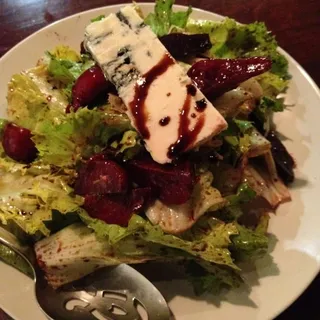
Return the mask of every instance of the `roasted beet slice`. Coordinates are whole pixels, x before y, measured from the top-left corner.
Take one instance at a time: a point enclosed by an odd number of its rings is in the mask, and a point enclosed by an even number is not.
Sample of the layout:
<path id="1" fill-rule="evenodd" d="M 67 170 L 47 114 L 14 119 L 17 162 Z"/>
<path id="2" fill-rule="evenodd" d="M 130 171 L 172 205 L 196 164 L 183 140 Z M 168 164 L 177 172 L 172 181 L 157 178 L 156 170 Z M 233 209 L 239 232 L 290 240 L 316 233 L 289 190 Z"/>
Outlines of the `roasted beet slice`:
<path id="1" fill-rule="evenodd" d="M 242 82 L 267 71 L 271 68 L 272 62 L 269 58 L 263 57 L 254 57 L 250 58 L 228 59 L 207 59 L 199 61 L 192 65 L 188 72 L 188 76 L 195 82 L 200 90 L 209 98 L 214 98 L 237 87 Z"/>
<path id="2" fill-rule="evenodd" d="M 168 205 L 180 205 L 186 202 L 190 199 L 192 192 L 193 189 L 189 186 L 184 185 L 181 183 L 172 183 L 162 187 L 160 192 L 159 199 L 164 203 Z"/>
<path id="3" fill-rule="evenodd" d="M 166 48 L 174 58 L 178 59 L 195 56 L 203 53 L 210 49 L 212 45 L 208 34 L 193 34 L 191 35 L 179 33 L 173 33 L 160 37 L 159 39 Z"/>
<path id="4" fill-rule="evenodd" d="M 104 221 L 110 224 L 117 224 L 126 227 L 133 213 L 134 212 L 143 208 L 148 202 L 150 200 L 151 190 L 150 188 L 134 188 L 130 194 L 94 195 L 86 195 L 85 198 L 84 208 L 88 213 L 91 217 L 99 219 Z"/>
<path id="5" fill-rule="evenodd" d="M 11 158 L 19 162 L 26 163 L 31 163 L 37 156 L 37 150 L 34 143 L 31 139 L 32 136 L 30 130 L 21 127 L 10 123 L 5 126 L 3 136 L 2 143 L 5 153 Z"/>
<path id="6" fill-rule="evenodd" d="M 76 81 L 72 89 L 72 106 L 75 111 L 80 107 L 89 105 L 91 103 L 100 95 L 104 93 L 107 95 L 108 92 L 114 92 L 114 87 L 110 81 L 106 80 L 102 71 L 99 66 L 93 66 L 80 75 L 80 76 Z M 70 106 L 68 106 L 66 112 L 70 112 Z"/>
<path id="7" fill-rule="evenodd" d="M 267 137 L 267 138 L 271 143 L 271 149 L 274 160 L 276 164 L 277 170 L 279 175 L 286 184 L 289 184 L 293 182 L 295 178 L 293 168 L 295 167 L 295 163 L 292 157 L 286 149 L 285 147 L 279 139 L 274 131 L 270 131 Z"/>
<path id="8" fill-rule="evenodd" d="M 128 165 L 129 173 L 134 182 L 135 182 L 142 187 L 151 187 L 152 189 L 157 195 L 160 200 L 169 205 L 174 204 L 182 204 L 190 199 L 193 189 L 195 181 L 194 172 L 191 163 L 187 160 L 175 165 L 161 165 L 149 158 L 144 158 L 146 159 L 132 160 Z"/>
<path id="9" fill-rule="evenodd" d="M 75 183 L 75 192 L 80 195 L 97 194 L 104 194 L 125 193 L 128 188 L 128 179 L 126 171 L 120 166 L 115 162 L 111 160 L 106 160 L 102 157 L 93 157 L 80 169 L 78 177 Z"/>
<path id="10" fill-rule="evenodd" d="M 127 195 L 86 195 L 85 198 L 84 208 L 88 213 L 91 217 L 99 219 L 109 224 L 116 224 L 122 226 L 127 226 L 128 222 L 132 216 L 133 212 L 131 205 L 131 199 L 129 199 Z"/>
<path id="11" fill-rule="evenodd" d="M 152 196 L 152 189 L 149 187 L 145 187 L 143 188 L 136 188 L 132 190 L 131 195 L 131 206 L 133 211 L 135 211 L 139 210 L 149 204 L 153 197 Z"/>

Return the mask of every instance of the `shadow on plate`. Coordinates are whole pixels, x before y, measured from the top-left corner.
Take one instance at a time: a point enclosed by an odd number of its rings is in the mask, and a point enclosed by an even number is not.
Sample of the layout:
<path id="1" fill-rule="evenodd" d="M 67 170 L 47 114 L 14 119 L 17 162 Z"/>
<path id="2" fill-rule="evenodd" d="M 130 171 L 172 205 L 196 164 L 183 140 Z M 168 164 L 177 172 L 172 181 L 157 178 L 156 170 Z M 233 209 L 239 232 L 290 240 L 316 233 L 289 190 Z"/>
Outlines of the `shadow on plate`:
<path id="1" fill-rule="evenodd" d="M 242 263 L 240 267 L 243 269 L 244 284 L 239 288 L 231 290 L 224 290 L 218 295 L 206 294 L 199 296 L 195 295 L 192 286 L 187 280 L 182 266 L 175 264 L 162 263 L 158 262 L 153 262 L 135 266 L 134 267 L 151 281 L 152 281 L 164 296 L 168 303 L 178 296 L 197 301 L 204 301 L 219 308 L 222 302 L 226 302 L 235 305 L 245 306 L 253 308 L 258 308 L 257 304 L 250 298 L 251 288 L 260 285 L 259 279 L 266 277 L 271 277 L 279 275 L 279 270 L 272 257 L 270 254 L 274 249 L 278 239 L 271 233 L 268 254 L 254 263 L 248 264 Z"/>

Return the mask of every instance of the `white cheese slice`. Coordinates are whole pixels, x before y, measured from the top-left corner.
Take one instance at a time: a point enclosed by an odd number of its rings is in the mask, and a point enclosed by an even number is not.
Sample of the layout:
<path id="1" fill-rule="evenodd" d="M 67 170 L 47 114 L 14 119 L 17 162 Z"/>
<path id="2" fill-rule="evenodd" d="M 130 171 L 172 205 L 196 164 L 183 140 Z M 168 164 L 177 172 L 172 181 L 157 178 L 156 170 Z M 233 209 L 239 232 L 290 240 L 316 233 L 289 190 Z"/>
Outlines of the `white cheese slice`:
<path id="1" fill-rule="evenodd" d="M 105 75 L 116 87 L 120 96 L 127 107 L 127 113 L 133 125 L 144 139 L 146 147 L 153 159 L 159 163 L 168 163 L 180 152 L 187 151 L 206 141 L 226 128 L 227 124 L 222 116 L 195 86 L 184 70 L 172 57 L 153 32 L 149 26 L 146 25 L 132 5 L 122 8 L 117 14 L 112 14 L 104 19 L 92 23 L 86 28 L 85 37 L 85 44 L 95 60 L 101 67 Z"/>

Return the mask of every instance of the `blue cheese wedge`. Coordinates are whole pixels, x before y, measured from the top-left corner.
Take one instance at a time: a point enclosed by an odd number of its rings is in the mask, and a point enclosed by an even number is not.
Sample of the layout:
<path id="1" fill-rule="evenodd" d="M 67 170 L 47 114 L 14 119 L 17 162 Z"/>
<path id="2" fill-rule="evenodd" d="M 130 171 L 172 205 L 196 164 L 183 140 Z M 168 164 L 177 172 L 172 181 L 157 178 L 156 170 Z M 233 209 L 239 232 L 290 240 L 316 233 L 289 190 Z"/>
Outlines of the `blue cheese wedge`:
<path id="1" fill-rule="evenodd" d="M 228 127 L 226 121 L 207 99 L 186 74 L 185 70 L 172 57 L 153 32 L 150 27 L 146 25 L 137 12 L 134 6 L 130 5 L 123 8 L 115 14 L 111 14 L 104 19 L 93 23 L 87 26 L 85 34 L 85 45 L 95 60 L 101 67 L 106 77 L 116 86 L 119 95 L 127 107 L 127 113 L 133 125 L 145 141 L 145 146 L 155 161 L 162 164 L 170 162 L 181 153 L 195 148 Z"/>

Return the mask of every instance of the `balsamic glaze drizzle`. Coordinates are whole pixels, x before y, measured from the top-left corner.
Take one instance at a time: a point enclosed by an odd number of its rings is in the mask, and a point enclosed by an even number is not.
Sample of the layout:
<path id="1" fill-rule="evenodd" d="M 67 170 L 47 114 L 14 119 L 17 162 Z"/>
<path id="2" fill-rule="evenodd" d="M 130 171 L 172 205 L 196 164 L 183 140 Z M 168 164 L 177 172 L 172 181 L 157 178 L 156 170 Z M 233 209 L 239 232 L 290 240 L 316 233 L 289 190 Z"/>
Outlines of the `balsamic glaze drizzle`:
<path id="1" fill-rule="evenodd" d="M 148 71 L 136 84 L 135 89 L 135 93 L 133 101 L 129 104 L 132 114 L 135 119 L 136 128 L 144 139 L 148 139 L 150 137 L 150 133 L 146 125 L 145 101 L 147 97 L 149 89 L 152 83 L 160 76 L 167 71 L 168 68 L 176 62 L 172 59 L 169 55 L 165 54 L 158 64 Z"/>

